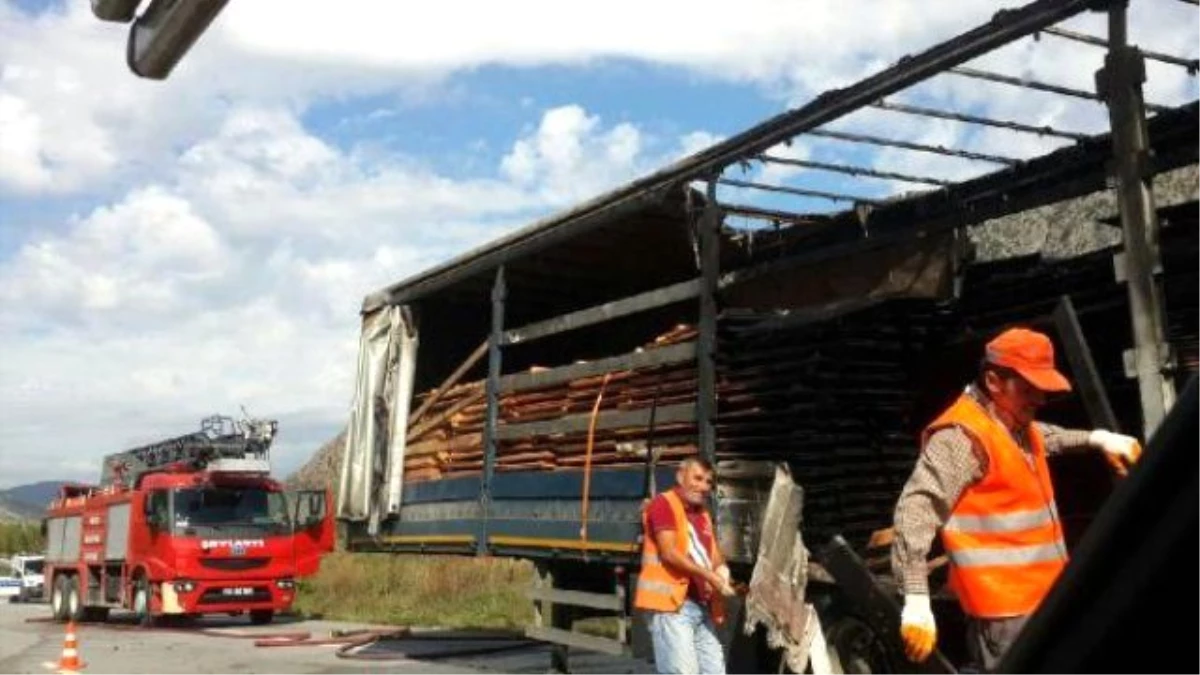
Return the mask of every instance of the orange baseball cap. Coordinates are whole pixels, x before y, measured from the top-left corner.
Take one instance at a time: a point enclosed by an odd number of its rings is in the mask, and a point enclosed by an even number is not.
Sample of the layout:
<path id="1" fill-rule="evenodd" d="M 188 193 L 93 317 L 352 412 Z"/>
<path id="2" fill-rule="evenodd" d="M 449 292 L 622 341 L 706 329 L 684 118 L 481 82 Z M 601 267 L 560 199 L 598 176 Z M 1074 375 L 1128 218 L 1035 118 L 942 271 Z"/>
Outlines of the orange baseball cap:
<path id="1" fill-rule="evenodd" d="M 986 345 L 985 360 L 992 364 L 1011 369 L 1016 372 L 1037 389 L 1047 392 L 1065 392 L 1073 389 L 1067 378 L 1055 368 L 1054 348 L 1050 339 L 1042 333 L 1022 328 L 1013 328 L 1003 332 Z"/>

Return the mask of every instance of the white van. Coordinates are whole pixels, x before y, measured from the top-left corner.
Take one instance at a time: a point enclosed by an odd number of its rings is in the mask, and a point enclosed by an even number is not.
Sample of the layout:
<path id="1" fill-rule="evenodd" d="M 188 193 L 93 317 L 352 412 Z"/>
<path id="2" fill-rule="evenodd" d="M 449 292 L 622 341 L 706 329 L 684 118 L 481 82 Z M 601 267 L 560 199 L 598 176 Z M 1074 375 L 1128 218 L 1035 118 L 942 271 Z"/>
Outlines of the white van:
<path id="1" fill-rule="evenodd" d="M 16 600 L 22 602 L 39 602 L 43 600 L 44 590 L 44 555 L 38 554 L 19 554 L 12 557 L 9 562 L 14 574 L 20 582 Z"/>
<path id="2" fill-rule="evenodd" d="M 0 601 L 15 602 L 19 600 L 22 588 L 22 581 L 11 567 L 9 561 L 0 559 Z"/>

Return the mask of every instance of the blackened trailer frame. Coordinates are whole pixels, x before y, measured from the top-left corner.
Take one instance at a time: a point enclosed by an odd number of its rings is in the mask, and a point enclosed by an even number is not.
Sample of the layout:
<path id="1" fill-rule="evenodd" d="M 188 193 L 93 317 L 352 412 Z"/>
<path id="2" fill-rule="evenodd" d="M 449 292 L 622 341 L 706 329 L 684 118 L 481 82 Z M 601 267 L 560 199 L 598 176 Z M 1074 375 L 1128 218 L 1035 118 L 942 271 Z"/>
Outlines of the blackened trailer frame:
<path id="1" fill-rule="evenodd" d="M 1107 160 L 1116 156 L 1119 201 L 1127 248 L 1125 268 L 1136 340 L 1129 368 L 1138 378 L 1147 437 L 1171 405 L 1170 360 L 1162 335 L 1163 315 L 1153 270 L 1158 269 L 1157 226 L 1149 182 L 1155 172 L 1195 163 L 1197 105 L 1164 108 L 1147 124 L 1141 90 L 1144 70 L 1142 53 L 1126 44 L 1126 6 L 1124 0 L 1039 0 L 1021 8 L 999 12 L 988 23 L 900 62 L 857 84 L 823 94 L 805 106 L 780 115 L 668 167 L 368 297 L 363 310 L 420 300 L 481 275 L 495 274 L 488 366 L 485 470 L 480 487 L 481 525 L 472 541 L 477 552 L 495 552 L 486 528 L 497 442 L 518 432 L 515 428 L 501 434 L 496 421 L 498 394 L 533 386 L 535 379 L 559 381 L 590 369 L 574 364 L 531 375 L 501 375 L 501 357 L 506 347 L 690 299 L 699 299 L 697 340 L 672 358 L 697 360 L 698 396 L 694 411 L 701 453 L 713 457 L 716 405 L 713 362 L 719 289 L 756 275 L 755 268 L 721 272 L 722 217 L 733 213 L 780 222 L 811 232 L 811 246 L 770 266 L 788 265 L 833 251 L 886 245 L 976 223 L 1105 188 Z M 802 135 L 836 135 L 849 142 L 907 142 L 823 129 L 824 125 L 867 107 L 1071 140 L 1076 143 L 1028 161 L 952 148 L 912 147 L 970 161 L 987 161 L 1005 168 L 913 196 L 868 198 L 784 185 L 772 185 L 723 177 L 727 170 L 774 159 L 767 151 Z M 1054 24 L 1090 9 L 1108 10 L 1109 25 L 1108 52 L 1099 93 L 1085 98 L 1105 100 L 1110 109 L 1112 136 L 1088 134 L 888 101 L 888 97 L 943 73 L 964 72 L 961 65 L 1024 37 L 1050 32 Z M 698 277 L 506 330 L 504 269 L 507 264 L 666 201 L 683 190 L 691 205 L 694 183 L 704 186 L 702 205 L 688 209 L 697 255 Z M 717 192 L 721 184 L 854 202 L 854 208 L 838 214 L 809 214 L 745 204 L 723 204 Z M 1051 94 L 1078 97 L 1078 93 L 1026 78 L 1003 78 L 1005 84 L 1036 87 Z M 628 367 L 646 356 L 637 353 L 603 359 L 605 368 Z M 843 166 L 841 172 L 859 170 L 863 177 L 902 179 L 894 172 Z M 692 409 L 671 412 L 685 420 Z"/>

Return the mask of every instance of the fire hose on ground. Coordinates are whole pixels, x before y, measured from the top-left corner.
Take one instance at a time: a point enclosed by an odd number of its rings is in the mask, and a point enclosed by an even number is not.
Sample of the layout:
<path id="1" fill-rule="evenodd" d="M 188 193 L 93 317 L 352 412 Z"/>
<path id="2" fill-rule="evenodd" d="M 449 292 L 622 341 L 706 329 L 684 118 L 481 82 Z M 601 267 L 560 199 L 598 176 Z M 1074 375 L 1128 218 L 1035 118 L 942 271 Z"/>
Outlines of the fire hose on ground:
<path id="1" fill-rule="evenodd" d="M 264 648 L 319 646 L 340 646 L 334 654 L 339 658 L 356 660 L 383 661 L 403 659 L 432 660 L 485 655 L 537 646 L 540 642 L 512 633 L 491 634 L 447 633 L 433 630 L 415 632 L 409 627 L 377 629 L 332 630 L 328 638 L 315 638 L 310 631 L 245 632 L 221 628 L 210 628 L 179 626 L 146 626 L 124 623 L 84 623 L 89 626 L 109 630 L 168 632 L 221 638 L 254 640 L 254 646 Z M 459 646 L 417 653 L 401 652 L 371 652 L 371 648 L 390 641 L 438 643 L 459 643 Z M 26 623 L 51 623 L 56 620 L 49 617 L 26 618 Z M 462 643 L 483 643 L 465 649 Z"/>

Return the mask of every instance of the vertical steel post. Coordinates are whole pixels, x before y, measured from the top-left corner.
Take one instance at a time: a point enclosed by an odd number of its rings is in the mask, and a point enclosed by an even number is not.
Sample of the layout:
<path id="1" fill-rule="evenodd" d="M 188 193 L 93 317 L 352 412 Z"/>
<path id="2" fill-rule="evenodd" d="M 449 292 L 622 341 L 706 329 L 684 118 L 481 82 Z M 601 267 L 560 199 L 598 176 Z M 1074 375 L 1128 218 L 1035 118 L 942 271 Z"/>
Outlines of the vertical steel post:
<path id="1" fill-rule="evenodd" d="M 716 392 L 715 365 L 717 312 L 716 295 L 720 262 L 719 233 L 721 214 L 716 199 L 717 176 L 713 175 L 708 182 L 705 210 L 699 220 L 699 237 L 700 267 L 702 285 L 699 297 L 699 319 L 697 349 L 698 387 L 697 413 L 698 441 L 701 456 L 715 463 L 715 436 Z"/>
<path id="2" fill-rule="evenodd" d="M 484 469 L 480 490 L 480 531 L 477 543 L 477 554 L 484 555 L 488 553 L 488 523 L 490 511 L 491 489 L 497 452 L 497 432 L 501 362 L 501 341 L 503 337 L 505 305 L 507 295 L 503 265 L 497 268 L 491 295 L 492 323 L 488 343 L 488 371 L 486 383 L 486 413 L 484 433 Z"/>
<path id="3" fill-rule="evenodd" d="M 1126 373 L 1137 378 L 1143 417 L 1144 437 L 1149 439 L 1175 401 L 1175 391 L 1170 375 L 1172 360 L 1165 338 L 1165 320 L 1160 279 L 1159 227 L 1152 188 L 1153 173 L 1150 160 L 1142 87 L 1145 77 L 1144 59 L 1138 49 L 1127 43 L 1127 0 L 1111 0 L 1109 4 L 1109 47 L 1104 66 L 1096 75 L 1097 91 L 1108 107 L 1113 140 L 1114 168 L 1124 244 L 1124 253 L 1118 266 L 1118 274 L 1126 283 L 1135 346 L 1125 355 Z"/>

